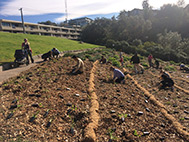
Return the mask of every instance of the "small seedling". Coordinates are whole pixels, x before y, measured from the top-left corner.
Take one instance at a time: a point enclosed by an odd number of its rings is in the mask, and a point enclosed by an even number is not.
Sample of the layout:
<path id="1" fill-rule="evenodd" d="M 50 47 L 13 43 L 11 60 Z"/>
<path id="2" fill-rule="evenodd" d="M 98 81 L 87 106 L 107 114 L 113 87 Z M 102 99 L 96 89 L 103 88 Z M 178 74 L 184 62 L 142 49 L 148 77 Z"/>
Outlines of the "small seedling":
<path id="1" fill-rule="evenodd" d="M 113 136 L 113 133 L 116 131 L 113 131 L 113 130 L 109 128 L 108 131 L 108 135 L 110 136 L 110 140 L 116 140 L 119 139 L 115 136 Z"/>
<path id="2" fill-rule="evenodd" d="M 36 113 L 30 118 L 29 122 L 32 122 L 36 119 L 38 114 L 39 114 L 39 111 L 36 112 L 38 113 Z"/>

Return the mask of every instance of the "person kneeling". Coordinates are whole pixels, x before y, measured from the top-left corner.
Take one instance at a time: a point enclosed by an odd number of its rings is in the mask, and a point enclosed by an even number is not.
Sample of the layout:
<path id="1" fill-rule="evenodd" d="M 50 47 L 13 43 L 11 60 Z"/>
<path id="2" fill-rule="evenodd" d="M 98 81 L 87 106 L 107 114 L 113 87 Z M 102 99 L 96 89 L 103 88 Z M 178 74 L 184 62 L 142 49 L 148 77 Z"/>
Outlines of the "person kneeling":
<path id="1" fill-rule="evenodd" d="M 173 89 L 174 83 L 174 82 L 171 78 L 164 74 L 161 75 L 162 81 L 160 82 L 161 84 L 160 89 L 164 89 L 168 88 L 166 87 L 171 88 L 172 92 L 174 88 Z"/>
<path id="2" fill-rule="evenodd" d="M 125 75 L 118 69 L 113 68 L 115 67 L 110 67 L 110 70 L 113 71 L 114 74 L 113 81 L 114 82 L 125 84 Z"/>
<path id="3" fill-rule="evenodd" d="M 76 61 L 77 61 L 77 65 L 75 66 L 74 67 L 74 68 L 71 73 L 74 74 L 74 75 L 83 73 L 84 69 L 84 62 L 79 58 L 74 55 L 72 58 Z"/>

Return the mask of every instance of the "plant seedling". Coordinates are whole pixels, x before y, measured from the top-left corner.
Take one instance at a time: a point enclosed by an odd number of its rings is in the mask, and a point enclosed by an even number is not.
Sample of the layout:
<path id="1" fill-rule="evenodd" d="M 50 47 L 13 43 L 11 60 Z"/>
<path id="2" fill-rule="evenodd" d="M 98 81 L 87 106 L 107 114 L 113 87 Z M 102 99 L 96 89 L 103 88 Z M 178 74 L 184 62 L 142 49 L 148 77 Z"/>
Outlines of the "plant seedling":
<path id="1" fill-rule="evenodd" d="M 30 118 L 29 122 L 32 122 L 36 119 L 38 114 L 39 114 L 39 111 L 36 112 L 38 113 L 36 113 Z"/>

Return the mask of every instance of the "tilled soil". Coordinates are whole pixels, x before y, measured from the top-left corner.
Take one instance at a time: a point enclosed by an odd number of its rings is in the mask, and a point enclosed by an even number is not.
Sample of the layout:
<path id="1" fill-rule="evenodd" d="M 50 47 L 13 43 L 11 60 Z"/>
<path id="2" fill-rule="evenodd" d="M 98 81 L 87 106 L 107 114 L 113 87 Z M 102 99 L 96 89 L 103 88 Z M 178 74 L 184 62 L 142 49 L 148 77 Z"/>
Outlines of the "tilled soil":
<path id="1" fill-rule="evenodd" d="M 175 118 L 176 118 L 178 122 L 182 124 L 185 128 L 186 131 L 189 132 L 189 122 L 188 124 L 189 118 L 189 105 L 188 107 L 189 101 L 189 95 L 187 92 L 189 91 L 188 88 L 189 84 L 187 78 L 187 74 L 182 72 L 178 70 L 177 72 L 170 72 L 170 74 L 175 83 L 174 91 L 173 92 L 169 89 L 165 90 L 159 90 L 159 85 L 160 79 L 158 76 L 160 75 L 159 70 L 153 69 L 152 68 L 145 71 L 144 74 L 140 74 L 134 75 L 133 76 L 138 82 L 140 84 L 152 94 L 156 97 L 156 99 L 162 103 L 166 108 L 169 114 L 170 114 Z M 184 91 L 182 90 L 177 88 L 176 86 L 178 86 L 187 91 Z"/>
<path id="2" fill-rule="evenodd" d="M 82 141 L 84 134 L 84 130 L 90 122 L 90 115 L 89 110 L 91 106 L 91 98 L 88 92 L 90 75 L 90 72 L 93 66 L 93 62 L 85 60 L 85 74 L 71 75 L 72 65 L 76 64 L 70 57 L 64 57 L 57 60 L 47 61 L 36 66 L 27 71 L 23 72 L 18 76 L 10 79 L 2 84 L 0 93 L 1 97 L 0 102 L 0 140 L 3 141 L 19 140 L 24 141 L 63 141 L 67 142 Z M 151 102 L 149 98 L 135 85 L 133 81 L 126 77 L 126 84 L 115 84 L 111 82 L 112 74 L 109 70 L 110 65 L 102 64 L 97 64 L 94 81 L 95 87 L 95 91 L 99 104 L 99 108 L 98 112 L 100 116 L 99 127 L 95 129 L 97 140 L 98 142 L 111 141 L 152 141 L 183 142 L 187 139 L 185 135 L 180 135 L 170 121 L 161 113 L 160 108 Z M 176 118 L 185 127 L 188 132 L 188 120 L 184 119 L 189 115 L 186 113 L 188 110 L 188 95 L 182 91 L 175 89 L 175 92 L 161 90 L 160 92 L 156 84 L 158 80 L 146 71 L 143 75 L 133 75 L 134 78 L 145 88 L 151 93 L 163 104 L 167 106 L 167 111 Z M 184 82 L 183 88 L 187 90 L 187 83 Z M 10 112 L 14 113 L 12 117 L 8 118 Z M 48 111 L 48 115 L 44 117 L 45 111 Z M 151 71 L 155 74 L 157 71 Z"/>
<path id="3" fill-rule="evenodd" d="M 20 140 L 36 141 L 81 141 L 83 134 L 84 129 L 88 123 L 88 111 L 90 103 L 89 102 L 90 100 L 87 92 L 89 75 L 92 67 L 92 63 L 88 61 L 85 61 L 86 67 L 86 73 L 78 75 L 70 75 L 71 65 L 77 64 L 70 58 L 61 58 L 58 60 L 48 61 L 34 67 L 27 71 L 22 73 L 18 76 L 9 80 L 2 85 L 1 97 L 0 104 L 1 102 L 0 111 L 0 135 L 1 135 L 0 139 L 3 141 L 15 140 L 22 139 Z M 12 111 L 15 114 L 8 120 L 7 117 Z M 31 117 L 36 114 L 38 114 L 34 121 L 31 122 Z M 11 109 L 9 108 L 14 105 L 17 105 L 17 108 Z M 44 117 L 45 111 L 48 111 L 48 115 Z M 11 102 L 16 99 L 18 100 L 14 103 Z M 49 121 L 52 121 L 49 127 Z"/>
<path id="4" fill-rule="evenodd" d="M 96 81 L 95 80 L 96 93 L 98 97 L 99 104 L 99 108 L 100 122 L 98 130 L 96 131 L 97 137 L 99 142 L 104 141 L 112 141 L 110 140 L 119 141 L 184 141 L 184 138 L 177 133 L 176 130 L 160 111 L 161 110 L 150 101 L 148 99 L 135 85 L 130 79 L 126 78 L 126 84 L 114 84 L 109 81 L 112 74 L 109 70 L 109 66 L 105 65 L 98 65 L 95 77 Z"/>

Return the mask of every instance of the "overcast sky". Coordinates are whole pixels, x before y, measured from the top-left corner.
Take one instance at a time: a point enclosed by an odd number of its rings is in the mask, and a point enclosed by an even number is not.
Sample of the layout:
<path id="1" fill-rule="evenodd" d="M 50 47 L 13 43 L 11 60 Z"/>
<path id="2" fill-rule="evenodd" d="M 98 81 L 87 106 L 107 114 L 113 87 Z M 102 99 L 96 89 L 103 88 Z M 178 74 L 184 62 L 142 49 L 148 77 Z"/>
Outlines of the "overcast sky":
<path id="1" fill-rule="evenodd" d="M 68 20 L 69 19 L 74 19 L 74 18 L 86 16 L 91 15 L 100 15 L 112 13 L 118 13 L 123 10 L 127 10 L 125 11 L 131 10 L 135 8 L 142 8 L 142 4 L 143 0 L 67 0 L 67 2 L 64 1 L 66 0 L 0 0 L 0 15 L 7 16 L 20 16 L 20 11 L 17 9 L 22 8 L 23 8 L 24 17 L 25 16 L 29 15 L 31 16 L 49 14 L 60 14 L 53 21 L 57 22 L 64 21 L 65 19 L 64 12 L 65 14 L 65 3 L 67 3 Z M 155 9 L 159 8 L 165 4 L 176 4 L 178 0 L 149 0 L 149 4 Z M 185 0 L 185 4 L 189 4 L 189 0 Z"/>

